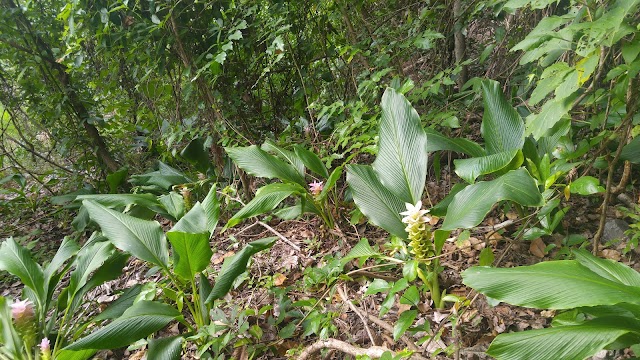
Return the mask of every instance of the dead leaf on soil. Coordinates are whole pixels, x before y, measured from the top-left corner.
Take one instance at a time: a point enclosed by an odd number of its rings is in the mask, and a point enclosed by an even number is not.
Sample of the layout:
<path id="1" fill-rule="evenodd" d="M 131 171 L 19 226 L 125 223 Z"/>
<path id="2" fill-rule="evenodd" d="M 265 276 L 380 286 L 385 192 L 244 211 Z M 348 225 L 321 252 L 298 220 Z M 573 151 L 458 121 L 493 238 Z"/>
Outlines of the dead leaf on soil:
<path id="1" fill-rule="evenodd" d="M 545 243 L 543 242 L 541 238 L 536 238 L 538 239 L 533 240 L 530 245 L 529 250 L 531 254 L 539 258 L 543 258 L 545 256 L 545 252 L 544 251 L 546 247 Z"/>
<path id="2" fill-rule="evenodd" d="M 141 350 L 133 354 L 129 357 L 129 360 L 141 360 L 145 357 L 146 353 L 146 351 L 145 350 Z"/>
<path id="3" fill-rule="evenodd" d="M 398 315 L 399 315 L 406 311 L 411 309 L 412 305 L 406 304 L 399 304 L 397 305 L 398 309 Z"/>
<path id="4" fill-rule="evenodd" d="M 506 218 L 510 220 L 514 220 L 518 219 L 518 214 L 514 212 L 509 212 L 506 214 Z"/>
<path id="5" fill-rule="evenodd" d="M 220 255 L 219 253 L 214 255 L 214 257 L 212 261 L 212 264 L 217 265 L 223 262 L 225 258 L 235 255 L 235 253 L 234 251 L 230 251 Z"/>
<path id="6" fill-rule="evenodd" d="M 273 276 L 273 284 L 276 286 L 280 286 L 286 281 L 287 277 L 284 275 L 280 273 L 278 273 Z"/>
<path id="7" fill-rule="evenodd" d="M 620 261 L 622 257 L 620 252 L 616 250 L 612 249 L 605 249 L 601 251 L 603 257 L 616 261 Z"/>

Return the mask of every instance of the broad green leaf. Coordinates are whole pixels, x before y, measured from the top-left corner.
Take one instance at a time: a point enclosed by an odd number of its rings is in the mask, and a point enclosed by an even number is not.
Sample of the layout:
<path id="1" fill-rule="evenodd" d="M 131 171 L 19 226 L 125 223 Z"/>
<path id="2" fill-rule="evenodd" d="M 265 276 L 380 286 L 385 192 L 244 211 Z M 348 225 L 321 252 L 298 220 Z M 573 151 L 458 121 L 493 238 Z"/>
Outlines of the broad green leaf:
<path id="1" fill-rule="evenodd" d="M 448 207 L 446 217 L 441 229 L 444 230 L 452 230 L 460 228 L 471 228 L 479 224 L 491 209 L 496 202 L 504 200 L 510 200 L 524 206 L 539 206 L 543 205 L 543 200 L 534 180 L 525 169 L 517 169 L 509 172 L 492 181 L 480 182 L 468 186 L 456 194 Z"/>
<path id="2" fill-rule="evenodd" d="M 584 250 L 577 249 L 572 251 L 575 256 L 577 261 L 597 274 L 612 281 L 616 281 L 629 286 L 640 287 L 640 273 L 626 265 L 609 259 L 602 259 L 594 256 L 590 253 Z"/>
<path id="3" fill-rule="evenodd" d="M 528 35 L 520 42 L 513 47 L 510 51 L 527 50 L 538 47 L 545 40 L 555 35 L 555 31 L 554 30 L 571 21 L 574 20 L 574 16 L 567 16 L 563 17 L 557 16 L 551 16 L 547 17 L 544 17 Z M 522 0 L 514 0 L 518 2 Z"/>
<path id="4" fill-rule="evenodd" d="M 149 341 L 147 356 L 148 359 L 161 360 L 181 360 L 182 345 L 184 341 L 184 337 L 181 335 L 177 335 L 175 336 L 167 337 L 155 339 Z"/>
<path id="5" fill-rule="evenodd" d="M 575 194 L 584 195 L 589 195 L 606 191 L 605 190 L 604 187 L 600 186 L 600 182 L 597 178 L 590 176 L 583 176 L 570 183 L 570 192 Z"/>
<path id="6" fill-rule="evenodd" d="M 635 164 L 640 163 L 640 136 L 636 136 L 633 140 L 623 147 L 620 157 L 622 160 L 626 160 L 631 162 Z"/>
<path id="7" fill-rule="evenodd" d="M 287 339 L 292 337 L 296 330 L 296 323 L 292 322 L 280 329 L 278 333 L 278 337 L 282 339 Z"/>
<path id="8" fill-rule="evenodd" d="M 86 199 L 83 204 L 89 213 L 93 221 L 97 222 L 106 237 L 120 250 L 127 252 L 140 259 L 159 266 L 166 269 L 168 265 L 168 252 L 166 240 L 159 223 L 155 221 L 147 221 L 132 217 L 107 208 L 95 202 Z"/>
<path id="9" fill-rule="evenodd" d="M 248 244 L 239 252 L 233 256 L 225 260 L 221 269 L 216 279 L 214 286 L 205 303 L 210 303 L 225 296 L 229 291 L 235 279 L 247 270 L 247 265 L 250 258 L 255 254 L 263 250 L 270 248 L 274 244 L 277 239 L 275 236 L 254 241 Z"/>
<path id="10" fill-rule="evenodd" d="M 69 282 L 68 289 L 69 301 L 75 297 L 77 291 L 86 284 L 91 274 L 97 269 L 102 266 L 107 259 L 114 253 L 114 246 L 108 242 L 98 242 L 82 249 L 78 254 L 74 262 L 75 268 L 71 275 Z"/>
<path id="11" fill-rule="evenodd" d="M 128 174 L 128 167 L 123 167 L 118 170 L 114 172 L 107 175 L 106 177 L 106 181 L 109 187 L 111 193 L 115 193 L 118 191 L 118 187 L 125 182 L 126 178 Z"/>
<path id="12" fill-rule="evenodd" d="M 404 203 L 380 183 L 374 171 L 370 166 L 349 164 L 347 167 L 347 182 L 351 188 L 354 202 L 365 216 L 374 224 L 384 229 L 390 233 L 402 239 L 406 239 L 407 235 L 399 213 L 406 210 Z"/>
<path id="13" fill-rule="evenodd" d="M 302 209 L 302 204 L 299 203 L 295 205 L 282 208 L 274 212 L 274 215 L 283 220 L 292 220 L 302 215 L 304 212 Z"/>
<path id="14" fill-rule="evenodd" d="M 454 160 L 456 174 L 469 183 L 473 184 L 479 176 L 496 172 L 504 168 L 511 163 L 511 162 L 518 153 L 518 150 L 510 150 L 481 157 L 477 157 L 465 159 L 458 159 Z"/>
<path id="15" fill-rule="evenodd" d="M 20 245 L 12 238 L 8 238 L 0 246 L 0 270 L 6 271 L 19 278 L 23 284 L 34 292 L 37 298 L 31 300 L 38 305 L 38 309 L 42 311 L 41 307 L 45 304 L 46 294 L 44 273 L 40 265 L 34 261 L 29 251 Z"/>
<path id="16" fill-rule="evenodd" d="M 139 301 L 123 313 L 123 315 L 109 324 L 64 348 L 70 350 L 95 349 L 112 349 L 126 346 L 155 332 L 163 328 L 171 321 L 181 316 L 177 310 L 168 305 L 151 301 Z"/>
<path id="17" fill-rule="evenodd" d="M 86 293 L 92 289 L 108 281 L 117 279 L 121 274 L 129 259 L 129 254 L 125 253 L 117 252 L 107 259 L 92 275 L 85 285 L 77 291 L 73 299 L 73 302 L 70 309 L 74 311 L 80 306 Z"/>
<path id="18" fill-rule="evenodd" d="M 475 157 L 485 156 L 486 154 L 485 150 L 478 144 L 470 140 L 463 138 L 449 138 L 431 128 L 424 128 L 425 132 L 427 135 L 426 151 L 429 152 L 444 150 L 452 151 L 466 154 Z"/>
<path id="19" fill-rule="evenodd" d="M 417 306 L 420 302 L 420 293 L 415 285 L 411 286 L 405 290 L 400 298 L 400 303 L 402 304 L 406 304 L 414 306 Z"/>
<path id="20" fill-rule="evenodd" d="M 547 102 L 543 105 L 540 113 L 529 115 L 526 120 L 526 135 L 532 134 L 535 139 L 539 139 L 542 137 L 552 128 L 567 114 L 570 109 L 575 96 L 570 96 L 563 99 L 554 99 Z"/>
<path id="21" fill-rule="evenodd" d="M 398 340 L 413 323 L 417 315 L 417 310 L 409 310 L 403 312 L 399 317 L 394 327 L 393 332 L 393 336 L 394 340 Z"/>
<path id="22" fill-rule="evenodd" d="M 298 145 L 294 146 L 295 153 L 301 160 L 308 169 L 319 175 L 324 179 L 327 179 L 329 176 L 328 172 L 326 168 L 319 157 L 314 153 Z"/>
<path id="23" fill-rule="evenodd" d="M 157 197 L 151 194 L 95 194 L 93 195 L 80 195 L 75 199 L 81 202 L 85 200 L 91 200 L 100 204 L 108 208 L 122 207 L 130 205 L 138 205 L 146 207 L 150 209 L 158 209 L 163 207 Z"/>
<path id="24" fill-rule="evenodd" d="M 131 176 L 130 181 L 132 184 L 140 186 L 147 186 L 156 187 L 161 189 L 168 190 L 172 188 L 171 186 L 188 183 L 192 183 L 193 181 L 178 170 L 162 162 L 158 162 L 158 170 L 144 174 Z"/>
<path id="25" fill-rule="evenodd" d="M 524 7 L 530 5 L 532 9 L 543 9 L 553 3 L 557 2 L 557 0 L 509 0 L 505 5 L 504 3 L 504 8 L 513 10 Z"/>
<path id="26" fill-rule="evenodd" d="M 343 166 L 339 166 L 332 171 L 323 187 L 323 189 L 319 196 L 318 195 L 318 200 L 322 201 L 323 200 L 327 197 L 329 193 L 335 186 L 337 182 L 340 178 L 342 174 L 343 170 Z"/>
<path id="27" fill-rule="evenodd" d="M 382 292 L 386 292 L 390 290 L 391 289 L 391 285 L 386 281 L 385 280 L 376 278 L 372 282 L 367 289 L 365 293 L 365 295 L 371 295 L 376 294 Z"/>
<path id="28" fill-rule="evenodd" d="M 479 265 L 482 266 L 490 266 L 493 264 L 494 260 L 494 255 L 492 250 L 490 247 L 486 247 L 480 252 L 479 259 Z"/>
<path id="29" fill-rule="evenodd" d="M 206 220 L 207 232 L 208 230 L 212 237 L 214 233 L 219 220 L 221 210 L 220 207 L 220 203 L 216 193 L 217 188 L 216 184 L 213 184 L 204 200 L 202 202 L 202 207 L 206 216 Z"/>
<path id="30" fill-rule="evenodd" d="M 180 156 L 187 160 L 195 166 L 197 170 L 205 174 L 211 166 L 211 162 L 209 158 L 209 150 L 210 146 L 207 146 L 205 139 L 198 137 L 195 138 L 187 145 L 183 149 L 180 153 Z"/>
<path id="31" fill-rule="evenodd" d="M 207 217 L 203 208 L 200 202 L 197 202 L 189 211 L 189 212 L 178 221 L 172 228 L 169 232 L 196 233 L 205 233 L 209 234 L 207 223 Z"/>
<path id="32" fill-rule="evenodd" d="M 280 204 L 286 198 L 294 194 L 302 194 L 307 192 L 297 184 L 273 183 L 264 186 L 258 190 L 255 197 L 229 220 L 225 226 L 226 229 L 234 226 L 241 222 L 242 220 L 268 212 L 272 210 Z"/>
<path id="33" fill-rule="evenodd" d="M 623 335 L 629 332 L 636 332 L 640 330 L 640 325 L 637 320 L 621 317 L 609 317 L 586 321 L 579 325 L 565 326 L 559 326 L 550 328 L 503 334 L 499 335 L 492 343 L 487 353 L 498 360 L 582 360 L 597 353 Z"/>
<path id="34" fill-rule="evenodd" d="M 382 98 L 381 108 L 382 112 L 379 135 L 378 154 L 373 166 L 380 181 L 388 190 L 403 202 L 414 204 L 422 198 L 427 172 L 427 155 L 426 151 L 427 139 L 418 114 L 405 97 L 391 88 L 387 88 Z"/>
<path id="35" fill-rule="evenodd" d="M 127 289 L 122 293 L 118 299 L 111 303 L 107 308 L 94 318 L 93 317 L 92 322 L 97 323 L 104 320 L 118 318 L 128 309 L 133 305 L 134 301 L 142 289 L 142 284 L 137 284 L 132 287 Z"/>
<path id="36" fill-rule="evenodd" d="M 56 359 L 75 360 L 86 360 L 91 358 L 99 350 L 95 349 L 86 349 L 84 350 L 79 350 L 75 351 L 71 350 L 62 350 L 56 353 Z"/>
<path id="37" fill-rule="evenodd" d="M 256 146 L 253 145 L 248 147 L 225 148 L 226 151 L 236 164 L 239 167 L 250 174 L 258 177 L 273 178 L 277 178 L 281 180 L 296 183 L 304 187 L 306 184 L 303 176 L 291 165 L 286 163 Z"/>
<path id="38" fill-rule="evenodd" d="M 65 262 L 76 254 L 80 249 L 78 245 L 74 240 L 69 237 L 65 237 L 64 239 L 50 263 L 45 267 L 44 272 L 45 281 L 48 283 L 53 275 L 59 270 Z"/>
<path id="39" fill-rule="evenodd" d="M 345 257 L 341 259 L 342 264 L 346 264 L 350 260 L 358 258 L 366 258 L 379 256 L 382 255 L 378 252 L 373 250 L 369 244 L 368 240 L 366 238 L 362 238 L 351 250 Z"/>
<path id="40" fill-rule="evenodd" d="M 295 152 L 283 149 L 275 144 L 270 140 L 266 140 L 261 147 L 261 149 L 267 152 L 275 154 L 279 158 L 288 162 L 296 169 L 297 173 L 304 177 L 305 173 L 305 165 L 302 160 Z"/>
<path id="41" fill-rule="evenodd" d="M 213 253 L 210 247 L 209 240 L 209 233 L 188 233 L 171 231 L 166 234 L 167 238 L 171 243 L 173 251 L 174 263 L 174 272 L 185 279 L 190 280 L 194 279 L 195 275 L 205 269 L 210 262 Z"/>
<path id="42" fill-rule="evenodd" d="M 454 184 L 449 193 L 439 202 L 432 208 L 430 210 L 431 215 L 442 217 L 446 215 L 448 207 L 454 199 L 456 195 L 469 185 L 465 183 L 461 182 Z"/>
<path id="43" fill-rule="evenodd" d="M 482 128 L 483 136 L 486 142 L 485 147 L 488 154 L 495 154 L 522 149 L 524 142 L 524 133 L 525 129 L 523 120 L 503 95 L 498 82 L 488 80 L 482 82 L 482 86 L 484 107 L 484 113 L 482 123 Z"/>
<path id="44" fill-rule="evenodd" d="M 640 288 L 625 285 L 600 276 L 578 262 L 573 260 L 541 262 L 535 265 L 512 268 L 496 268 L 474 267 L 467 270 L 462 273 L 464 283 L 489 297 L 515 305 L 543 309 L 568 309 L 585 306 L 612 305 L 624 302 L 640 304 Z"/>
<path id="45" fill-rule="evenodd" d="M 169 215 L 174 219 L 171 220 L 177 221 L 182 218 L 185 214 L 185 205 L 183 197 L 177 193 L 173 191 L 169 193 L 158 197 L 159 202 L 163 205 Z"/>
<path id="46" fill-rule="evenodd" d="M 529 99 L 530 105 L 535 105 L 542 100 L 559 86 L 563 82 L 565 77 L 572 69 L 566 62 L 559 62 L 546 68 L 536 86 Z"/>
<path id="47" fill-rule="evenodd" d="M 409 281 L 411 281 L 410 282 L 415 280 L 417 276 L 419 263 L 415 260 L 411 260 L 407 262 L 406 262 L 403 267 L 403 277 Z"/>

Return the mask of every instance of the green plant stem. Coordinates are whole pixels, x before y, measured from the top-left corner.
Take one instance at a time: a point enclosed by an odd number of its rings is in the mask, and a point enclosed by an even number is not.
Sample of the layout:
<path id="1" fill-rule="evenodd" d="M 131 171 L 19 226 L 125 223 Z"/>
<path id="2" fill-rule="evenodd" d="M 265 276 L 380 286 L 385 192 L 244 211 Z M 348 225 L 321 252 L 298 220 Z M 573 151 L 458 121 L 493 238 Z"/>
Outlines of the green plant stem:
<path id="1" fill-rule="evenodd" d="M 181 284 L 175 276 L 170 272 L 168 268 L 163 268 L 164 272 L 169 278 L 171 282 L 174 286 L 178 289 L 182 288 Z M 196 323 L 196 328 L 199 328 L 198 315 L 195 310 L 190 301 L 184 301 L 187 307 L 191 313 Z M 197 299 L 197 295 L 193 289 L 196 287 L 193 284 L 193 278 L 192 281 L 192 292 L 193 290 L 192 298 L 194 301 Z M 189 323 L 185 321 L 190 331 L 194 329 Z"/>
<path id="2" fill-rule="evenodd" d="M 433 301 L 434 305 L 437 309 L 442 309 L 443 307 L 441 303 L 441 295 L 437 273 L 434 271 L 427 270 L 432 276 L 431 280 L 429 280 L 427 275 L 425 275 L 422 269 L 418 268 L 418 276 L 428 288 L 430 292 L 432 301 Z"/>
<path id="3" fill-rule="evenodd" d="M 202 327 L 204 324 L 203 318 L 201 313 L 200 312 L 200 301 L 195 281 L 195 279 L 191 279 L 192 297 L 194 306 L 194 310 L 198 310 L 192 313 L 198 329 Z"/>
<path id="4" fill-rule="evenodd" d="M 439 259 L 437 258 L 431 262 L 432 270 L 430 272 L 432 276 L 430 285 L 429 285 L 431 292 L 431 296 L 437 309 L 443 308 L 439 283 L 438 271 L 437 270 L 439 266 Z"/>

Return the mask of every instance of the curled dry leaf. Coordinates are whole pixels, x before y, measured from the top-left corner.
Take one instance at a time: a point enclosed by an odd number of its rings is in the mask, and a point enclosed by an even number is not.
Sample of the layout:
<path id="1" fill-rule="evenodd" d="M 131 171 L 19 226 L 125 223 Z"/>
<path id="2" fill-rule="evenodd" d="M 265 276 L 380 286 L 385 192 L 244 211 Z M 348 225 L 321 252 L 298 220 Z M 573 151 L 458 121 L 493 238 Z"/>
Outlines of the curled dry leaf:
<path id="1" fill-rule="evenodd" d="M 530 245 L 529 250 L 531 254 L 539 258 L 543 258 L 545 255 L 545 249 L 546 245 L 545 244 L 542 240 L 541 238 L 536 238 L 538 239 L 533 240 Z"/>

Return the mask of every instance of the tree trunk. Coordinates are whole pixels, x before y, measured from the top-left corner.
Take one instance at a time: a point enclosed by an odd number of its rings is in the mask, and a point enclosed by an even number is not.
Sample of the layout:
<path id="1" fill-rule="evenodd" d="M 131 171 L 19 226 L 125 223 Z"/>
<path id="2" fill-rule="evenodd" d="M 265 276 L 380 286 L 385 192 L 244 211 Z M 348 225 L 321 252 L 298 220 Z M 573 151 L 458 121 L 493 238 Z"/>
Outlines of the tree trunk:
<path id="1" fill-rule="evenodd" d="M 454 33 L 454 52 L 456 63 L 461 64 L 465 60 L 466 44 L 465 37 L 463 31 L 464 24 L 462 17 L 463 16 L 462 9 L 462 0 L 453 0 Z M 461 91 L 463 86 L 467 81 L 468 75 L 468 70 L 466 65 L 463 65 L 457 79 L 458 90 Z"/>

